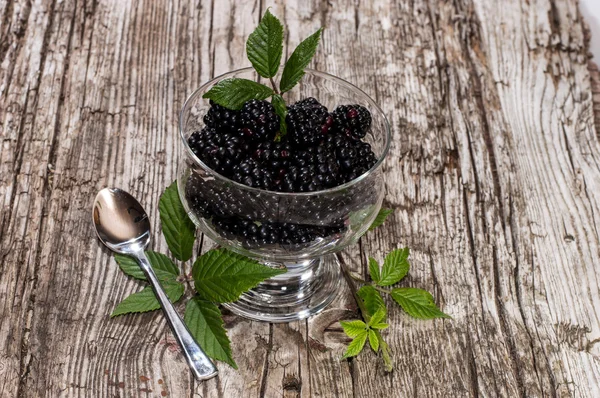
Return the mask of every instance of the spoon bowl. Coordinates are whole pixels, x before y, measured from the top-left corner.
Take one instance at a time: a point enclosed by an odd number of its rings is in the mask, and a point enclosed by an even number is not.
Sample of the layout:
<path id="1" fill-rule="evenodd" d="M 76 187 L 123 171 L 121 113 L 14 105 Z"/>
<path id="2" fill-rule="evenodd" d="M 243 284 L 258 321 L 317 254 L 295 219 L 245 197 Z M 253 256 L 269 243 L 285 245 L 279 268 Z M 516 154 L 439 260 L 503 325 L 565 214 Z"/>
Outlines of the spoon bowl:
<path id="1" fill-rule="evenodd" d="M 124 254 L 130 254 L 144 249 L 150 243 L 150 233 L 151 229 L 148 217 L 144 209 L 138 201 L 131 195 L 127 192 L 117 188 L 104 188 L 98 193 L 94 202 L 93 211 L 93 220 L 98 237 L 107 247 L 116 252 Z"/>

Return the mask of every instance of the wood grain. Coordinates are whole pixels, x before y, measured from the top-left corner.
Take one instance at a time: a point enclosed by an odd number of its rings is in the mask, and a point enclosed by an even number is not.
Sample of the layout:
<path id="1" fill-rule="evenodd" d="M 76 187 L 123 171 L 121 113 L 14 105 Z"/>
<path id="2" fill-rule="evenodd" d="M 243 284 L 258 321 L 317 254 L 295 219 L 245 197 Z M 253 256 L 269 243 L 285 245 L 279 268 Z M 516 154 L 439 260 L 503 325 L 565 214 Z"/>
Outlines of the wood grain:
<path id="1" fill-rule="evenodd" d="M 599 73 L 588 62 L 589 37 L 575 0 L 513 0 L 317 1 L 57 1 L 0 0 L 0 397 L 24 396 L 320 397 L 458 396 L 595 397 L 600 395 L 600 129 Z M 353 268 L 366 276 L 366 255 L 381 259 L 394 246 L 411 247 L 411 274 L 401 284 L 429 289 L 453 320 L 413 321 L 397 309 L 390 313 L 391 328 L 384 334 L 394 354 L 395 372 L 386 375 L 379 359 L 369 351 L 351 361 L 339 361 L 347 342 L 337 321 L 355 316 L 355 308 L 346 286 L 329 309 L 311 320 L 282 325 L 253 322 L 225 314 L 239 372 L 220 364 L 220 377 L 199 384 L 193 380 L 161 315 L 155 313 L 109 319 L 111 310 L 124 296 L 140 289 L 140 284 L 125 277 L 94 236 L 89 213 L 94 194 L 107 184 L 130 190 L 151 212 L 155 250 L 166 250 L 156 211 L 160 193 L 174 178 L 181 151 L 176 118 L 186 96 L 208 78 L 246 65 L 244 43 L 267 6 L 285 22 L 287 51 L 320 26 L 326 27 L 314 65 L 358 85 L 377 100 L 391 120 L 394 139 L 386 165 L 386 204 L 396 210 L 390 221 L 343 254 Z M 199 252 L 211 246 L 207 239 L 197 244 Z"/>

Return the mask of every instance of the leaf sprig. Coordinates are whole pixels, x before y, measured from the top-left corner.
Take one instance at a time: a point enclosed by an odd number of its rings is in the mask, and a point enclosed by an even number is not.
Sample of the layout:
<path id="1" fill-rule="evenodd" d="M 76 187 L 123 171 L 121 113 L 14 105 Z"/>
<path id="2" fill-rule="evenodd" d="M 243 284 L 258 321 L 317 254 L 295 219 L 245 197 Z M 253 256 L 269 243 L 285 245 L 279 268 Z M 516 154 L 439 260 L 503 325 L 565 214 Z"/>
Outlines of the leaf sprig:
<path id="1" fill-rule="evenodd" d="M 249 36 L 246 45 L 246 54 L 256 72 L 262 77 L 269 79 L 273 88 L 250 80 L 238 78 L 230 78 L 219 81 L 204 94 L 202 98 L 207 98 L 224 107 L 234 110 L 240 110 L 245 102 L 254 99 L 263 100 L 271 97 L 271 101 L 280 117 L 280 130 L 276 139 L 279 139 L 287 133 L 285 118 L 287 111 L 285 102 L 281 94 L 290 90 L 298 83 L 305 73 L 305 69 L 314 56 L 321 37 L 322 28 L 318 30 L 299 44 L 290 57 L 285 63 L 278 89 L 273 79 L 278 73 L 283 53 L 283 26 L 280 20 L 267 9 L 258 26 Z"/>
<path id="2" fill-rule="evenodd" d="M 369 274 L 372 282 L 366 281 L 351 274 L 340 254 L 337 255 L 343 274 L 347 281 L 358 305 L 362 317 L 365 321 L 357 320 L 340 322 L 345 334 L 352 339 L 342 358 L 348 358 L 356 356 L 361 352 L 367 340 L 375 353 L 381 352 L 386 370 L 391 372 L 393 365 L 388 345 L 383 339 L 380 330 L 387 328 L 387 309 L 382 294 L 390 295 L 395 302 L 410 316 L 419 319 L 452 318 L 437 307 L 432 295 L 425 290 L 411 287 L 399 287 L 391 289 L 386 288 L 398 283 L 408 274 L 410 267 L 408 260 L 410 253 L 409 248 L 395 249 L 387 255 L 382 266 L 373 258 L 369 257 Z M 370 229 L 371 230 L 382 224 L 393 211 L 388 209 L 381 209 Z M 357 289 L 354 282 L 358 282 L 363 285 Z"/>

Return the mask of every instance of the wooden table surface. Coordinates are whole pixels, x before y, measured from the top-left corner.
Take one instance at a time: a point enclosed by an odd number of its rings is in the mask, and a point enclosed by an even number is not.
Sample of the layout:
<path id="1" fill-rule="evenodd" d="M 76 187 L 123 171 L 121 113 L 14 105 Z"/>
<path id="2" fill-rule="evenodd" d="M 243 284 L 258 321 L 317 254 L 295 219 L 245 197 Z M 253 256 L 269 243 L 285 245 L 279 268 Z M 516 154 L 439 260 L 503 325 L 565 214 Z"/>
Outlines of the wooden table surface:
<path id="1" fill-rule="evenodd" d="M 180 397 L 331 396 L 375 397 L 406 396 L 599 397 L 600 391 L 600 138 L 596 128 L 586 29 L 575 0 L 517 0 L 275 1 L 140 1 L 0 0 L 0 396 Z M 428 289 L 453 320 L 414 321 L 398 310 L 392 311 L 386 337 L 394 354 L 395 372 L 386 374 L 379 359 L 369 352 L 350 362 L 340 360 L 346 342 L 337 320 L 353 315 L 355 307 L 346 287 L 327 311 L 311 320 L 284 324 L 255 323 L 229 315 L 226 319 L 239 372 L 220 363 L 220 377 L 201 383 L 194 381 L 160 312 L 109 319 L 110 310 L 125 296 L 140 289 L 139 283 L 126 277 L 96 239 L 90 220 L 91 201 L 102 186 L 117 186 L 133 192 L 151 212 L 156 250 L 167 250 L 160 236 L 157 203 L 162 190 L 174 179 L 182 149 L 177 128 L 177 114 L 188 94 L 213 76 L 247 65 L 243 44 L 267 6 L 285 21 L 288 50 L 320 26 L 327 27 L 313 67 L 345 78 L 376 98 L 393 125 L 392 150 L 385 163 L 387 206 L 397 210 L 389 222 L 343 253 L 355 269 L 365 272 L 365 254 L 379 258 L 397 245 L 412 248 L 412 274 L 401 284 Z"/>

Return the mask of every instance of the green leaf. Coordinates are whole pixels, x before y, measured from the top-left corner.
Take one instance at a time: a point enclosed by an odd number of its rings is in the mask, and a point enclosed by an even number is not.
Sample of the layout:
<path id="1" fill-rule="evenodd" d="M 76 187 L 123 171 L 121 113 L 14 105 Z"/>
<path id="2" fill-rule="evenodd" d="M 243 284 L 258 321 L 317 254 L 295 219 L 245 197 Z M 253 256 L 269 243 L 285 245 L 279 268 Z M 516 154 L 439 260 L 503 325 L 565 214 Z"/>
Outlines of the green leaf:
<path id="1" fill-rule="evenodd" d="M 378 352 L 379 348 L 379 340 L 377 335 L 375 331 L 370 329 L 368 333 L 369 343 L 372 349 L 376 352 Z"/>
<path id="2" fill-rule="evenodd" d="M 381 330 L 385 329 L 389 327 L 389 324 L 385 323 L 377 323 L 379 324 L 371 325 L 370 328 L 374 329 Z"/>
<path id="3" fill-rule="evenodd" d="M 381 278 L 380 269 L 379 263 L 373 258 L 371 256 L 369 259 L 369 271 L 371 278 L 374 282 L 378 283 Z"/>
<path id="4" fill-rule="evenodd" d="M 246 50 L 248 58 L 259 75 L 266 78 L 270 78 L 276 75 L 279 68 L 283 49 L 283 26 L 279 20 L 267 9 L 258 26 L 249 36 L 246 45 Z"/>
<path id="5" fill-rule="evenodd" d="M 176 259 L 183 261 L 187 261 L 191 258 L 195 236 L 195 227 L 192 221 L 187 214 L 180 199 L 177 187 L 177 181 L 174 181 L 165 191 L 162 195 L 159 201 L 159 210 L 162 227 L 162 231 L 170 251 Z"/>
<path id="6" fill-rule="evenodd" d="M 386 308 L 383 299 L 378 291 L 372 286 L 368 285 L 364 285 L 359 289 L 357 293 L 364 303 L 369 315 L 370 316 L 374 315 L 380 308 Z"/>
<path id="7" fill-rule="evenodd" d="M 230 343 L 219 308 L 214 304 L 197 297 L 193 297 L 186 305 L 184 320 L 194 338 L 209 357 L 225 362 L 235 369 L 239 368 L 233 358 Z"/>
<path id="8" fill-rule="evenodd" d="M 351 321 L 341 321 L 340 323 L 344 331 L 349 337 L 354 338 L 361 334 L 367 329 L 367 325 L 363 321 L 357 320 Z"/>
<path id="9" fill-rule="evenodd" d="M 129 313 L 141 313 L 156 310 L 162 307 L 159 302 L 150 286 L 146 286 L 142 291 L 132 294 L 119 303 L 110 316 L 113 317 Z M 162 286 L 170 301 L 173 303 L 177 302 L 183 295 L 184 291 L 184 285 L 178 282 L 161 282 Z"/>
<path id="10" fill-rule="evenodd" d="M 266 86 L 250 80 L 237 78 L 229 78 L 220 81 L 216 84 L 207 92 L 203 96 L 203 98 L 211 99 L 216 103 L 229 109 L 237 110 L 241 109 L 245 102 L 254 99 L 263 100 L 273 95 L 273 90 Z"/>
<path id="11" fill-rule="evenodd" d="M 285 64 L 280 83 L 280 89 L 281 93 L 288 91 L 295 86 L 304 74 L 304 70 L 313 58 L 320 40 L 322 28 L 314 33 L 299 44 Z"/>
<path id="12" fill-rule="evenodd" d="M 368 334 L 367 330 L 365 330 L 355 338 L 352 341 L 348 346 L 347 349 L 342 358 L 346 358 L 353 357 L 359 354 L 362 350 L 366 341 Z"/>
<path id="13" fill-rule="evenodd" d="M 373 222 L 369 228 L 369 231 L 373 230 L 383 224 L 388 216 L 394 212 L 394 210 L 393 209 L 381 208 L 378 214 Z"/>
<path id="14" fill-rule="evenodd" d="M 397 249 L 391 252 L 386 256 L 381 273 L 381 277 L 378 283 L 381 286 L 389 286 L 398 282 L 407 275 L 410 267 L 407 259 L 408 259 L 410 253 L 408 248 L 401 249 Z"/>
<path id="15" fill-rule="evenodd" d="M 279 136 L 282 137 L 287 134 L 287 127 L 286 123 L 287 109 L 284 99 L 280 95 L 276 94 L 272 96 L 271 102 L 277 114 L 280 118 L 280 132 Z"/>
<path id="16" fill-rule="evenodd" d="M 428 292 L 424 290 L 416 288 L 397 288 L 392 290 L 391 294 L 393 299 L 411 316 L 420 319 L 451 318 L 450 316 L 439 310 L 435 303 L 432 295 Z"/>
<path id="17" fill-rule="evenodd" d="M 383 308 L 379 308 L 376 312 L 371 318 L 368 324 L 368 326 L 381 324 L 380 323 L 385 319 L 386 315 L 386 311 L 384 307 Z"/>
<path id="18" fill-rule="evenodd" d="M 159 280 L 164 281 L 174 280 L 179 274 L 179 269 L 168 257 L 160 253 L 151 251 L 146 251 L 145 253 L 151 265 Z M 134 278 L 142 280 L 146 280 L 145 274 L 140 267 L 135 258 L 127 255 L 115 254 L 115 259 L 124 273 Z"/>
<path id="19" fill-rule="evenodd" d="M 218 303 L 231 302 L 237 300 L 241 294 L 251 289 L 266 279 L 286 272 L 286 269 L 274 269 L 260 264 L 256 261 L 225 249 L 215 249 L 207 252 L 197 259 L 193 265 L 192 274 L 195 284 L 196 291 L 205 299 Z"/>

